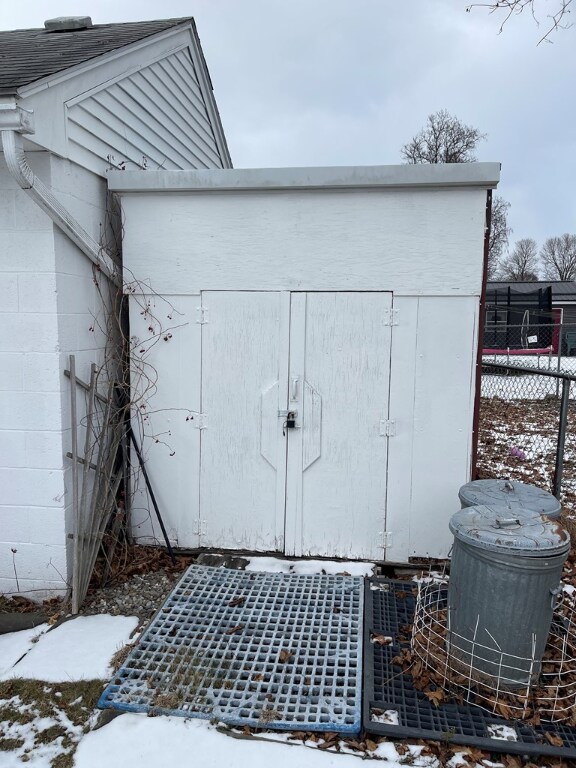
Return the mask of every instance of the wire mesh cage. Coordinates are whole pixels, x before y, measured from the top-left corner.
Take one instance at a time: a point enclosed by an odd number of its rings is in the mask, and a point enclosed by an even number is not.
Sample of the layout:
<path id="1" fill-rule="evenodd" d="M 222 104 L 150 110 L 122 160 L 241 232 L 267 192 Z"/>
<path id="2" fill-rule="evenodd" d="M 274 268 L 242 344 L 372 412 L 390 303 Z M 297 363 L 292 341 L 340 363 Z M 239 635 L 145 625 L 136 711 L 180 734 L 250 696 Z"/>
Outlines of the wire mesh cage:
<path id="1" fill-rule="evenodd" d="M 412 652 L 430 672 L 436 685 L 453 694 L 456 699 L 477 705 L 487 711 L 509 719 L 540 721 L 560 721 L 576 726 L 576 714 L 574 704 L 576 697 L 576 602 L 573 596 L 563 594 L 556 610 L 544 656 L 541 665 L 534 652 L 529 658 L 498 652 L 496 643 L 490 646 L 475 642 L 470 652 L 470 639 L 451 631 L 448 610 L 448 588 L 446 583 L 419 584 L 411 642 Z M 517 688 L 517 669 L 535 670 L 529 677 L 530 682 L 525 687 Z M 463 647 L 467 648 L 465 655 L 458 651 Z"/>

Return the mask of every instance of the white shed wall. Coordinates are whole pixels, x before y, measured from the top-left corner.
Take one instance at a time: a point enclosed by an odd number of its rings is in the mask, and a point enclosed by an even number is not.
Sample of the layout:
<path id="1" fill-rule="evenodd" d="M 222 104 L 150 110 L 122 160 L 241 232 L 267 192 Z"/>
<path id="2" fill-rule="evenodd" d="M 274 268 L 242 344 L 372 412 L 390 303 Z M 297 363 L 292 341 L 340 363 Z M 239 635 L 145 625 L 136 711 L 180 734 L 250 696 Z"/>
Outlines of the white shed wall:
<path id="1" fill-rule="evenodd" d="M 200 354 L 201 326 L 196 322 L 200 296 L 176 296 L 167 301 L 155 295 L 130 296 L 130 328 L 134 361 L 132 376 L 134 397 L 141 396 L 142 417 L 133 420 L 133 429 L 141 446 L 148 472 L 169 538 L 175 546 L 194 547 L 198 545 L 199 495 L 199 474 L 197 470 L 199 460 L 200 438 L 196 417 L 200 409 L 200 371 L 197 362 Z M 162 543 L 162 535 L 142 478 L 138 475 L 132 511 L 133 535 L 138 542 L 144 544 Z M 150 333 L 149 326 L 157 331 L 161 328 L 173 335 L 167 342 Z M 145 315 L 141 313 L 148 303 L 151 310 Z"/>
<path id="2" fill-rule="evenodd" d="M 392 290 L 398 295 L 479 295 L 482 278 L 482 251 L 486 192 L 481 189 L 392 189 L 381 191 L 321 191 L 163 194 L 151 192 L 141 195 L 126 193 L 122 199 L 125 222 L 124 252 L 126 265 L 134 274 L 151 279 L 155 292 L 172 295 L 203 290 Z"/>
<path id="3" fill-rule="evenodd" d="M 458 488 L 470 479 L 475 364 L 482 272 L 486 190 L 481 188 L 430 189 L 417 188 L 374 190 L 313 190 L 167 193 L 147 189 L 146 194 L 124 193 L 122 201 L 125 218 L 124 259 L 128 271 L 181 309 L 184 327 L 175 330 L 169 345 L 152 347 L 146 359 L 158 373 L 158 391 L 147 403 L 151 411 L 196 406 L 200 361 L 196 309 L 200 304 L 200 290 L 392 291 L 398 324 L 392 328 L 392 356 L 389 418 L 395 422 L 395 435 L 389 439 L 388 482 L 385 529 L 389 535 L 385 559 L 402 562 L 413 556 L 446 557 L 450 546 L 449 517 L 459 508 Z M 177 446 L 174 466 L 158 445 L 149 445 L 149 470 L 173 539 L 186 546 L 194 546 L 195 536 L 188 535 L 199 515 L 197 477 L 189 469 L 198 466 L 196 434 L 186 436 L 177 419 L 154 414 L 154 432 L 171 430 L 170 441 Z M 149 508 L 144 497 L 140 531 L 159 538 L 144 522 Z M 134 309 L 131 313 L 133 327 L 144 327 Z"/>
<path id="4" fill-rule="evenodd" d="M 389 443 L 388 475 L 390 479 L 387 498 L 386 529 L 390 535 L 390 546 L 386 553 L 387 559 L 401 562 L 412 556 L 445 558 L 451 546 L 452 536 L 448 527 L 449 518 L 459 509 L 458 491 L 460 486 L 470 480 L 479 303 L 478 296 L 466 297 L 395 297 L 394 306 L 398 311 L 398 325 L 393 327 L 390 415 L 396 423 L 396 433 Z"/>

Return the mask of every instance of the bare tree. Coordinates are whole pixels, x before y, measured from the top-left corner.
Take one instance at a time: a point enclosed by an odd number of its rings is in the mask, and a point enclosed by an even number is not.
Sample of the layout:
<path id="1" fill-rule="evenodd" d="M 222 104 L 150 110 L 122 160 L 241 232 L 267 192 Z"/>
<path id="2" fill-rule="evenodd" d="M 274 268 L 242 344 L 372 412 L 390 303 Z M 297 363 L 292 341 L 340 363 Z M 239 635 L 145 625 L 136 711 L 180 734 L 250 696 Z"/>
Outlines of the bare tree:
<path id="1" fill-rule="evenodd" d="M 488 279 L 495 279 L 499 270 L 500 264 L 500 260 L 504 251 L 508 247 L 509 238 L 513 230 L 508 225 L 507 216 L 510 204 L 501 197 L 495 195 L 492 202 L 491 224 L 489 236 L 488 257 Z"/>
<path id="2" fill-rule="evenodd" d="M 536 281 L 538 277 L 539 266 L 538 261 L 538 250 L 536 241 L 531 238 L 525 238 L 517 241 L 513 250 L 500 264 L 500 274 L 503 279 L 513 281 Z"/>
<path id="3" fill-rule="evenodd" d="M 567 21 L 567 16 L 570 12 L 570 6 L 574 0 L 555 0 L 551 10 L 549 0 L 495 0 L 491 2 L 474 2 L 465 9 L 469 12 L 476 7 L 487 8 L 490 13 L 504 11 L 504 18 L 501 23 L 499 33 L 501 33 L 506 23 L 512 16 L 521 14 L 527 8 L 537 26 L 540 26 L 540 19 L 545 18 L 544 27 L 545 31 L 538 44 L 544 41 L 550 42 L 550 35 L 558 29 L 565 29 L 573 25 Z M 546 4 L 546 10 L 541 12 L 541 5 Z"/>
<path id="4" fill-rule="evenodd" d="M 456 117 L 449 114 L 447 110 L 443 109 L 428 116 L 426 125 L 406 144 L 401 148 L 401 154 L 406 163 L 464 163 L 476 161 L 474 152 L 478 143 L 487 137 L 477 129 L 464 124 Z"/>
<path id="5" fill-rule="evenodd" d="M 544 243 L 541 250 L 540 255 L 544 270 L 544 274 L 547 279 L 567 281 L 576 279 L 576 235 L 566 233 L 559 237 L 548 238 Z"/>

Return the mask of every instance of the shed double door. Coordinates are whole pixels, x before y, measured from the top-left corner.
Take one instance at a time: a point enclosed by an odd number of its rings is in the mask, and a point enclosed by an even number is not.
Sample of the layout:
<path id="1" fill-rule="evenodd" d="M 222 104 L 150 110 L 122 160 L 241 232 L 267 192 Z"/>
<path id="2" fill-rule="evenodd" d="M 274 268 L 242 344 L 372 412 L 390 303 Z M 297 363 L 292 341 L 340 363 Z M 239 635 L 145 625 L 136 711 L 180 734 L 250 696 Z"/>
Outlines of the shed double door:
<path id="1" fill-rule="evenodd" d="M 202 419 L 200 455 L 200 542 L 202 546 L 334 557 L 382 558 L 386 515 L 387 440 L 391 345 L 390 314 L 393 294 L 380 292 L 210 292 L 202 292 Z M 295 412 L 293 429 L 287 419 L 287 412 Z"/>

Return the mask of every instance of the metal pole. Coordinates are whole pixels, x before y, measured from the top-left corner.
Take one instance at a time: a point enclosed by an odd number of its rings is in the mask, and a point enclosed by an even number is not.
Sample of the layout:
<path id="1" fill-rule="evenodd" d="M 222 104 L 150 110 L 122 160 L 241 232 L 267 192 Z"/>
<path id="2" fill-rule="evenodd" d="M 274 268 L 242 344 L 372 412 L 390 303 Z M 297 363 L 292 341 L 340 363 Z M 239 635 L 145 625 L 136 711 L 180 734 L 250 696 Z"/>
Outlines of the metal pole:
<path id="1" fill-rule="evenodd" d="M 141 452 L 137 443 L 131 426 L 129 426 L 130 435 L 139 463 L 158 521 L 165 541 L 167 550 L 173 564 L 177 563 L 176 561 L 172 547 L 169 540 L 151 484 L 148 475 Z"/>
<path id="2" fill-rule="evenodd" d="M 558 333 L 558 342 L 557 365 L 557 371 L 560 372 L 561 370 L 562 342 L 562 325 L 563 327 L 562 316 L 561 318 Z M 556 388 L 556 398 L 559 394 L 559 382 L 557 379 Z"/>
<path id="3" fill-rule="evenodd" d="M 560 409 L 560 418 L 559 427 L 555 469 L 554 476 L 553 491 L 556 498 L 560 500 L 564 459 L 564 453 L 567 428 L 568 413 L 571 381 L 564 379 L 562 381 L 562 395 Z"/>

